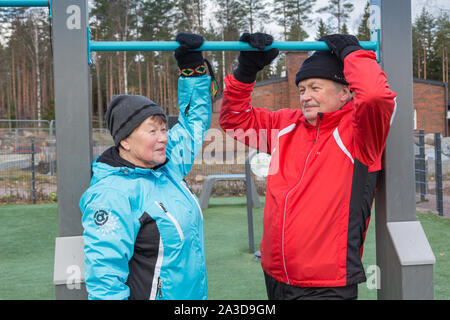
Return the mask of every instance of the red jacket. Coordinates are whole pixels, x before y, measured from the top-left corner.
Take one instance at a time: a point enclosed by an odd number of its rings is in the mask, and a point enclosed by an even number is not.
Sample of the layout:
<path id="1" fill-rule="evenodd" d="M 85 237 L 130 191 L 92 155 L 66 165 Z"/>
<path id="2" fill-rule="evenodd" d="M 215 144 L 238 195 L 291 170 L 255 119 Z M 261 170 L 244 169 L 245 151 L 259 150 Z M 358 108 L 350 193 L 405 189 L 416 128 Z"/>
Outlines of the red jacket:
<path id="1" fill-rule="evenodd" d="M 359 50 L 348 55 L 344 62 L 344 74 L 354 95 L 352 99 L 336 112 L 318 114 L 317 127 L 309 124 L 299 109 L 284 109 L 272 112 L 264 108 L 253 108 L 250 103 L 253 84 L 241 83 L 232 76 L 227 76 L 220 114 L 220 126 L 235 138 L 272 155 L 267 185 L 263 224 L 264 228 L 261 246 L 261 257 L 263 270 L 278 281 L 296 286 L 313 287 L 344 286 L 366 281 L 361 259 L 364 239 L 370 216 L 378 172 L 381 168 L 381 157 L 396 108 L 395 93 L 389 89 L 385 75 L 376 62 L 375 54 L 369 51 Z"/>

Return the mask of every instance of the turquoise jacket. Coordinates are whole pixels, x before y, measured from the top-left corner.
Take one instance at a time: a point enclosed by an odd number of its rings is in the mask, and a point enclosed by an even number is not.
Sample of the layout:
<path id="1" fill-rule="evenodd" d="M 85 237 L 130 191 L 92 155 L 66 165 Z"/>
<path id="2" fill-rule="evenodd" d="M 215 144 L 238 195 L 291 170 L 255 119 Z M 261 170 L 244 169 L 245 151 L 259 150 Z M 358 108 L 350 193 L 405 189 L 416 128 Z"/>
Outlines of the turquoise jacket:
<path id="1" fill-rule="evenodd" d="M 154 170 L 124 165 L 115 146 L 111 147 L 95 160 L 92 166 L 93 175 L 90 186 L 81 197 L 79 205 L 83 214 L 82 218 L 85 258 L 85 280 L 90 299 L 207 299 L 207 289 L 203 221 L 203 215 L 197 199 L 183 179 L 189 172 L 196 156 L 201 150 L 203 141 L 211 121 L 210 76 L 202 76 L 193 78 L 179 78 L 179 121 L 169 132 L 166 163 Z"/>

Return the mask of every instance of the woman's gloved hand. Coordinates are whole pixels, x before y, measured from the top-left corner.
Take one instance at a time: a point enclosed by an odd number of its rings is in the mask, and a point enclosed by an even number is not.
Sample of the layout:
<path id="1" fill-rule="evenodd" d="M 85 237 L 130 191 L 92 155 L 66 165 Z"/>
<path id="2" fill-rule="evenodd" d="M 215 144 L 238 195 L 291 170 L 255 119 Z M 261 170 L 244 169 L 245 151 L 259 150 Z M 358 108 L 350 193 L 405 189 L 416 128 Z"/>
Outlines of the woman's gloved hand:
<path id="1" fill-rule="evenodd" d="M 243 33 L 238 41 L 247 42 L 251 46 L 262 51 L 241 51 L 238 59 L 239 65 L 234 71 L 235 78 L 241 82 L 248 83 L 253 83 L 256 79 L 256 74 L 275 59 L 279 53 L 278 49 L 274 48 L 264 52 L 265 47 L 271 45 L 273 41 L 273 37 L 271 35 L 263 33 L 252 33 L 254 34 Z"/>
<path id="2" fill-rule="evenodd" d="M 183 33 L 178 33 L 175 40 L 181 44 L 175 51 L 174 55 L 181 72 L 181 76 L 200 76 L 206 73 L 206 69 L 203 65 L 204 59 L 201 51 L 191 51 L 188 49 L 197 49 L 203 44 L 204 40 L 203 36 L 195 34 Z"/>

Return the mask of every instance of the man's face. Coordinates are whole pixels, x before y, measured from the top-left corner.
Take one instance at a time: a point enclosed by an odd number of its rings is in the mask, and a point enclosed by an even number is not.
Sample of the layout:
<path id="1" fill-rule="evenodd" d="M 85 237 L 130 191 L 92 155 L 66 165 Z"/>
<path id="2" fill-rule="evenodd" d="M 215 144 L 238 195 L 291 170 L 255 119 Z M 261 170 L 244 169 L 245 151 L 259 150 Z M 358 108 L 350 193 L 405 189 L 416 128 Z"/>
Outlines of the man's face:
<path id="1" fill-rule="evenodd" d="M 121 141 L 121 145 L 124 153 L 121 152 L 121 156 L 124 155 L 124 158 L 137 166 L 148 168 L 151 168 L 166 161 L 166 147 L 168 140 L 168 134 L 165 122 L 163 121 L 158 121 L 159 118 L 155 117 L 150 117 L 145 120 L 126 138 Z"/>
<path id="2" fill-rule="evenodd" d="M 350 92 L 347 86 L 341 84 L 330 80 L 318 78 L 311 78 L 299 82 L 298 86 L 300 94 L 300 99 L 301 109 L 307 121 L 316 126 L 317 116 L 319 112 L 323 113 L 336 111 L 346 103 L 350 97 Z"/>

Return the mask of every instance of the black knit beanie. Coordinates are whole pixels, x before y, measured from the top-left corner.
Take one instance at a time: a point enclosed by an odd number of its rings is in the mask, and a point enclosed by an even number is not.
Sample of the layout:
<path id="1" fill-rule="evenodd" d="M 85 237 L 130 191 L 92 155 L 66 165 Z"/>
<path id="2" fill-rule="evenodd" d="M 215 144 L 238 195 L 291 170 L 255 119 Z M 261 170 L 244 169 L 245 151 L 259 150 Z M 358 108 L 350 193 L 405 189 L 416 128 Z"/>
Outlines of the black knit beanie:
<path id="1" fill-rule="evenodd" d="M 118 146 L 121 140 L 122 140 L 129 136 L 133 131 L 136 128 L 147 118 L 154 115 L 162 115 L 167 120 L 166 115 L 160 106 L 145 97 L 138 95 L 114 95 L 112 100 L 106 111 L 105 118 L 109 130 L 113 138 L 115 145 Z"/>
<path id="2" fill-rule="evenodd" d="M 296 75 L 295 83 L 297 87 L 300 81 L 311 78 L 319 78 L 328 79 L 343 84 L 348 85 L 343 73 L 343 65 L 341 61 L 333 54 L 329 51 L 316 51 L 309 57 L 305 60 Z"/>

